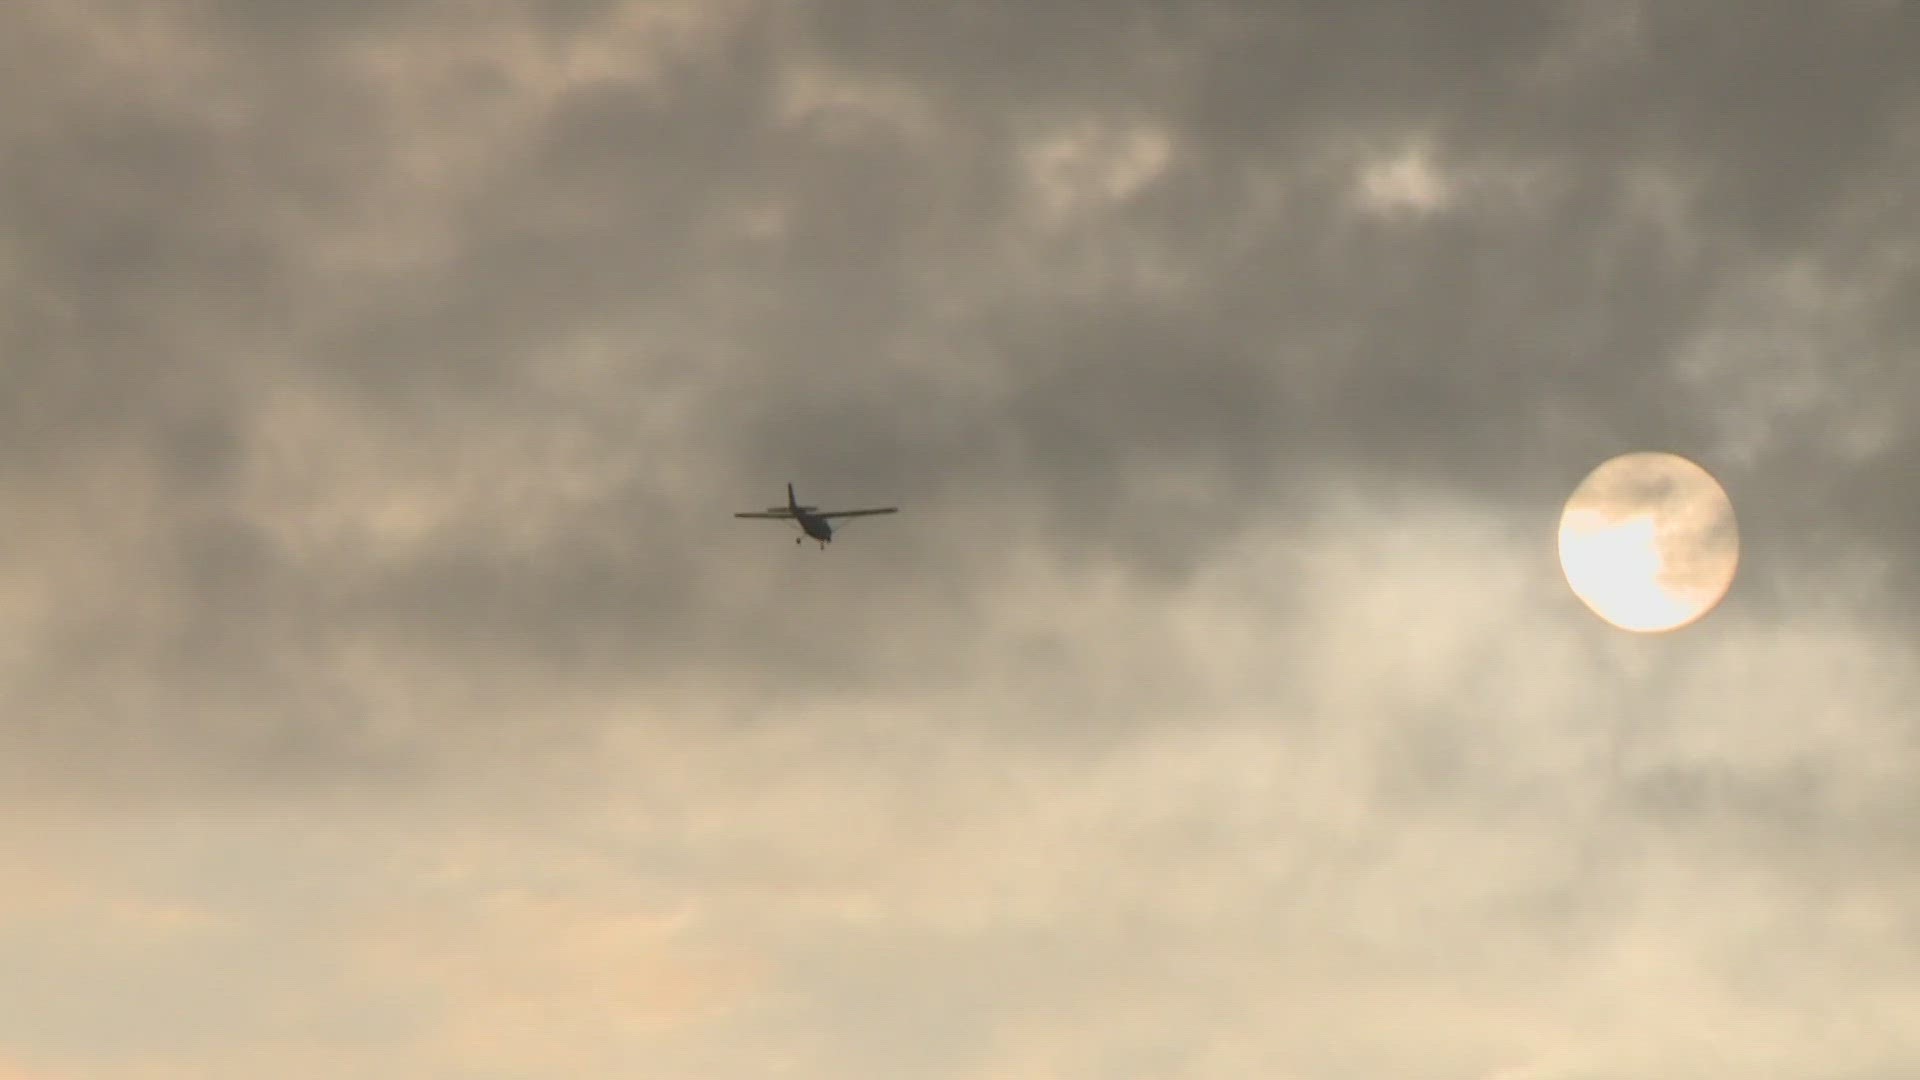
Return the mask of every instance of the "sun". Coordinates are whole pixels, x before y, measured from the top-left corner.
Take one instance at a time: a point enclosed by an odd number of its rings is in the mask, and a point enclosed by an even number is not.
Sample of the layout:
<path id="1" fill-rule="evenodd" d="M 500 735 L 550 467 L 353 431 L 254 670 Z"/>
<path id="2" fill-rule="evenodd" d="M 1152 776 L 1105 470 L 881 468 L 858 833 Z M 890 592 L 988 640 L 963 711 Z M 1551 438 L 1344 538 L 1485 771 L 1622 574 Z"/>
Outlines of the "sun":
<path id="1" fill-rule="evenodd" d="M 1719 483 L 1703 468 L 1688 459 L 1667 453 L 1637 452 L 1610 459 L 1591 472 L 1567 500 L 1559 525 L 1560 562 L 1572 591 L 1599 617 L 1624 630 L 1646 633 L 1676 630 L 1695 622 L 1720 603 L 1733 582 L 1739 558 L 1738 532 L 1731 503 Z"/>

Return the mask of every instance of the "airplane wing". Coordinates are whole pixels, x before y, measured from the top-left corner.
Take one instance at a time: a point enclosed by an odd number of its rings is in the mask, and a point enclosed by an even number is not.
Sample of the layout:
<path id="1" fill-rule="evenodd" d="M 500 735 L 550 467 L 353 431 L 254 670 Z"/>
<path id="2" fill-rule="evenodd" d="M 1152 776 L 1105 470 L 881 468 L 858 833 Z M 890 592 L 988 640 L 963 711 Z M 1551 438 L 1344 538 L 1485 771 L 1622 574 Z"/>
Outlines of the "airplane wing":
<path id="1" fill-rule="evenodd" d="M 884 507 L 830 512 L 817 515 L 822 518 L 838 518 L 888 514 L 897 512 L 898 507 Z"/>
<path id="2" fill-rule="evenodd" d="M 733 515 L 737 518 L 785 520 L 790 520 L 794 516 L 791 512 L 784 510 L 779 511 L 759 512 L 743 512 Z"/>

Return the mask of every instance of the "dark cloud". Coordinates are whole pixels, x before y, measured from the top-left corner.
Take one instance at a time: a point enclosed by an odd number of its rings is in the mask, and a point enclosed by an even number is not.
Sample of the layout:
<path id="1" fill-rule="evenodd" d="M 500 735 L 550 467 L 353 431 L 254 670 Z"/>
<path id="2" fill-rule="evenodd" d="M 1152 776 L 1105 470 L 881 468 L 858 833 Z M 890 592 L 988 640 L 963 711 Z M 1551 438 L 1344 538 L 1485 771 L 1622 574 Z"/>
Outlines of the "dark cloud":
<path id="1" fill-rule="evenodd" d="M 148 539 L 166 578 L 241 628 L 285 606 L 437 637 L 491 624 L 517 650 L 609 632 L 643 653 L 660 641 L 620 613 L 647 610 L 650 625 L 697 625 L 716 594 L 694 568 L 713 533 L 691 521 L 794 479 L 853 497 L 957 508 L 988 539 L 1034 511 L 1069 545 L 1111 553 L 1144 572 L 1191 573 L 1273 501 L 1329 475 L 1423 481 L 1513 509 L 1544 508 L 1601 457 L 1640 446 L 1694 453 L 1744 492 L 1752 539 L 1783 549 L 1815 509 L 1887 548 L 1902 542 L 1876 489 L 1901 443 L 1846 467 L 1815 447 L 1782 466 L 1791 420 L 1768 426 L 1756 459 L 1731 460 L 1715 444 L 1738 359 L 1706 382 L 1680 379 L 1675 358 L 1725 321 L 1727 284 L 1820 244 L 1822 222 L 1853 221 L 1893 184 L 1912 95 L 1888 12 L 1755 10 L 1727 25 L 1699 14 L 1641 11 L 1612 23 L 1591 7 L 1305 10 L 1199 5 L 1188 16 L 1067 4 L 940 13 L 845 6 L 676 15 L 703 47 L 666 47 L 645 31 L 618 40 L 612 7 L 587 5 L 524 33 L 510 16 L 438 40 L 390 31 L 455 18 L 423 7 L 329 14 L 352 34 L 305 35 L 293 9 L 157 23 L 174 50 L 129 60 L 78 21 L 61 26 L 87 67 L 141 79 L 73 81 L 62 125 L 38 125 L 8 175 L 29 302 L 10 326 L 11 353 L 65 359 L 18 366 L 9 437 L 54 454 L 109 442 L 155 461 L 151 494 L 185 511 Z M 513 423 L 631 465 L 511 560 L 493 550 L 481 509 L 454 510 L 470 527 L 377 572 L 363 599 L 311 606 L 294 583 L 310 572 L 225 508 L 245 462 L 262 460 L 261 397 L 314 386 L 348 394 L 344 408 L 447 482 L 514 467 L 495 426 L 434 418 L 511 407 Z M 1398 163 L 1430 203 L 1367 210 L 1365 175 Z M 1853 393 L 1900 371 L 1897 349 L 1830 360 Z M 1045 154 L 1080 155 L 1070 206 L 1047 219 Z M 1165 145 L 1124 194 L 1097 194 L 1140 145 Z M 597 77 L 571 78 L 564 59 L 622 39 Z M 588 335 L 612 340 L 590 369 L 558 365 Z M 323 469 L 342 430 L 312 432 L 308 467 Z M 278 38 L 197 36 L 202 27 L 246 24 Z M 619 535 L 644 529 L 650 556 L 623 558 Z M 1892 290 L 1862 316 L 1897 321 Z M 677 423 L 653 421 L 652 400 L 673 400 Z M 1154 493 L 1152 475 L 1178 475 L 1180 495 Z M 1807 85 L 1767 74 L 1786 67 L 1820 76 Z"/>
<path id="2" fill-rule="evenodd" d="M 688 1073 L 761 1075 L 776 1042 L 834 1075 L 973 1072 L 1552 1076 L 1552 1060 L 1667 1076 L 1705 1052 L 1666 1015 L 1752 1030 L 1754 1072 L 1862 1075 L 1913 1046 L 1860 996 L 1913 935 L 1873 868 L 1911 862 L 1910 664 L 1920 520 L 1902 493 L 1914 446 L 1915 34 L 1899 4 L 1657 4 L 635 3 L 552 4 L 37 5 L 0 16 L 0 276 L 10 300 L 0 319 L 0 744 L 16 804 L 162 807 L 431 802 L 643 806 L 604 837 L 551 823 L 465 849 L 398 810 L 380 881 L 440 866 L 477 938 L 546 939 L 463 874 L 499 867 L 514 889 L 688 900 L 679 944 L 737 940 L 762 963 L 738 1013 L 673 1030 Z M 1689 454 L 1724 481 L 1740 515 L 1743 573 L 1721 611 L 1659 642 L 1604 637 L 1557 578 L 1550 535 L 1563 498 L 1600 460 L 1637 448 Z M 471 1028 L 519 1012 L 432 948 L 400 964 L 459 1024 L 403 1009 L 434 1061 L 474 1064 Z M 824 554 L 729 514 L 778 502 L 790 480 L 809 502 L 902 504 Z M 233 899 L 210 883 L 208 905 L 302 940 L 306 966 L 365 928 L 288 926 L 297 898 Z M 1863 1014 L 1852 1061 L 1820 1057 L 1811 1007 L 1783 990 L 1803 977 Z M 133 985 L 210 985 L 184 952 L 257 946 L 216 934 L 157 948 Z M 8 943 L 87 1000 L 117 965 Z M 132 814 L 119 841 L 36 864 L 76 873 L 150 840 Z M 131 1003 L 42 1015 L 80 1044 Z M 1378 1034 L 1387 989 L 1443 1020 Z M 210 1011 L 186 1001 L 178 1024 L 207 1051 Z M 371 1019 L 317 1007 L 343 1046 Z M 1281 1021 L 1318 1001 L 1352 1007 L 1326 1024 Z M 559 836 L 579 880 L 552 883 Z"/>

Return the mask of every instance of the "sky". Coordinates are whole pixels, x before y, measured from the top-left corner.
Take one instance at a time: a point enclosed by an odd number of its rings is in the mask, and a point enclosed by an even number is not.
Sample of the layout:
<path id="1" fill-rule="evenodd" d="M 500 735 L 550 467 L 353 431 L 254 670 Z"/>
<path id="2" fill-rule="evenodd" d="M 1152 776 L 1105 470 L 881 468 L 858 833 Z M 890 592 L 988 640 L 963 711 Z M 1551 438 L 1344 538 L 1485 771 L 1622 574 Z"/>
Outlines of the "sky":
<path id="1" fill-rule="evenodd" d="M 1908 493 L 1920 436 L 1920 32 L 1912 6 L 1869 0 L 1374 3 L 781 0 L 28 1 L 0 7 L 0 1060 L 0 1080 L 308 1078 L 816 1080 L 1892 1080 L 1920 1069 L 1919 513 Z M 1740 574 L 1718 610 L 1676 634 L 1630 635 L 1595 618 L 1565 585 L 1554 543 L 1563 500 L 1601 460 L 1637 449 L 1685 454 L 1720 479 L 1739 515 Z M 787 481 L 818 506 L 899 504 L 900 515 L 851 523 L 827 551 L 730 514 L 782 502 Z"/>

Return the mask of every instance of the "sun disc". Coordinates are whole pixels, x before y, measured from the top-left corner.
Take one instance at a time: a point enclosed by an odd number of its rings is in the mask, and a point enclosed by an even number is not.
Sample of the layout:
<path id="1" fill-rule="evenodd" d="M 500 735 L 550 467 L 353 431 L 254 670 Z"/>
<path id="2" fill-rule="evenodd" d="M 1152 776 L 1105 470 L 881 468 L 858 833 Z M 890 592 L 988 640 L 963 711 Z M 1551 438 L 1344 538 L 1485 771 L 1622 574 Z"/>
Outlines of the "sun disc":
<path id="1" fill-rule="evenodd" d="M 1724 599 L 1737 570 L 1739 542 L 1732 506 L 1720 484 L 1703 468 L 1686 458 L 1667 453 L 1637 452 L 1615 457 L 1591 471 L 1569 498 L 1562 513 L 1559 535 L 1560 561 L 1571 590 L 1598 616 L 1621 629 L 1645 633 L 1675 630 L 1697 621 Z"/>

